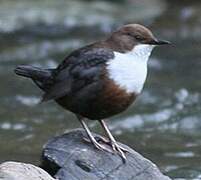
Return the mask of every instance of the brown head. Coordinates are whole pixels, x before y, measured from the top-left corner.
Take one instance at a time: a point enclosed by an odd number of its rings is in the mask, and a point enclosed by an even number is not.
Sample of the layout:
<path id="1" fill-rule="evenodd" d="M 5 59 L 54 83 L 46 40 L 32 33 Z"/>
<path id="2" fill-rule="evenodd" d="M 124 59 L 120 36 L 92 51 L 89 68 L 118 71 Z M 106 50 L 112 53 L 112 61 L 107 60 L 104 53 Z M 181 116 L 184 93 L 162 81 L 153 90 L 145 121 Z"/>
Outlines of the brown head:
<path id="1" fill-rule="evenodd" d="M 170 42 L 162 40 L 157 40 L 159 39 L 155 38 L 151 31 L 147 28 L 141 25 L 137 24 L 127 24 L 129 25 L 125 25 L 116 31 L 112 33 L 110 37 L 106 40 L 107 43 L 108 41 L 111 47 L 112 45 L 112 49 L 117 50 L 123 53 L 131 51 L 135 46 L 140 44 L 155 45 L 161 45 L 170 44 Z"/>

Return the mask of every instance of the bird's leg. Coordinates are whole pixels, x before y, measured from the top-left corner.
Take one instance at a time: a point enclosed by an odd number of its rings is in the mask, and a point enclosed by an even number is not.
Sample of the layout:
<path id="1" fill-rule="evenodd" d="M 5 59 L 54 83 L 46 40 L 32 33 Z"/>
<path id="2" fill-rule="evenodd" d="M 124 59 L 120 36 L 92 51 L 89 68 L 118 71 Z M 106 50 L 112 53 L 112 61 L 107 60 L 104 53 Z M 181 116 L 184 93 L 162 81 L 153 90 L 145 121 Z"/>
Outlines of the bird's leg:
<path id="1" fill-rule="evenodd" d="M 124 153 L 124 152 L 128 152 L 130 151 L 125 148 L 119 145 L 114 138 L 107 126 L 105 122 L 103 121 L 105 120 L 99 120 L 99 121 L 101 125 L 105 131 L 110 141 L 110 145 L 112 146 L 113 151 L 114 151 L 118 152 L 125 162 L 126 158 L 126 157 Z M 104 139 L 103 140 L 104 142 Z"/>
<path id="2" fill-rule="evenodd" d="M 113 152 L 108 148 L 107 148 L 103 145 L 102 145 L 95 140 L 97 139 L 95 139 L 90 131 L 90 130 L 84 121 L 84 118 L 80 116 L 77 116 L 77 117 L 80 122 L 82 126 L 85 130 L 91 142 L 97 149 L 106 151 L 111 152 Z"/>

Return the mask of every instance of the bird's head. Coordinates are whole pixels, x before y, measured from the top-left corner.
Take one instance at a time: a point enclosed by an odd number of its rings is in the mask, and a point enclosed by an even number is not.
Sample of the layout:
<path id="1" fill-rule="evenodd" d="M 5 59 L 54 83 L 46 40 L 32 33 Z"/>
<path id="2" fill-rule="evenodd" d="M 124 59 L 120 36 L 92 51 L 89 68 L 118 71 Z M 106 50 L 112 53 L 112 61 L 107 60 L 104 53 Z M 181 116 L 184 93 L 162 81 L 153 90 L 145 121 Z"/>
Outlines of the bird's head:
<path id="1" fill-rule="evenodd" d="M 153 47 L 163 45 L 170 44 L 170 42 L 168 41 L 162 40 L 158 40 L 149 29 L 141 25 L 137 24 L 127 24 L 129 25 L 124 25 L 124 26 L 120 28 L 116 31 L 112 33 L 108 40 L 113 43 L 119 48 L 121 52 L 125 53 L 131 51 L 136 47 L 142 45 L 141 47 L 149 47 L 153 49 Z"/>

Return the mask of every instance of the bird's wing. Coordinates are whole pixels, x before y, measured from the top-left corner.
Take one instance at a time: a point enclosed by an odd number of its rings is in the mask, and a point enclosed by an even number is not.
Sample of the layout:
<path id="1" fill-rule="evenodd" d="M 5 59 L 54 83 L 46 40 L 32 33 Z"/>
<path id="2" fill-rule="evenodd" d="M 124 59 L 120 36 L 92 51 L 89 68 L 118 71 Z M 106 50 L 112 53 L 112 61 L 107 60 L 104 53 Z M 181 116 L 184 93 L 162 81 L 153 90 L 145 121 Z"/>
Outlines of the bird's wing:
<path id="1" fill-rule="evenodd" d="M 107 61 L 114 58 L 114 55 L 112 51 L 108 49 L 100 48 L 84 48 L 73 52 L 59 65 L 55 72 L 54 77 L 54 82 L 47 92 L 44 95 L 42 101 L 47 101 L 53 99 L 57 99 L 67 95 L 69 95 L 73 92 L 79 91 L 80 90 L 89 84 L 92 83 L 97 80 L 97 76 L 98 78 L 102 72 L 103 68 L 106 64 Z"/>

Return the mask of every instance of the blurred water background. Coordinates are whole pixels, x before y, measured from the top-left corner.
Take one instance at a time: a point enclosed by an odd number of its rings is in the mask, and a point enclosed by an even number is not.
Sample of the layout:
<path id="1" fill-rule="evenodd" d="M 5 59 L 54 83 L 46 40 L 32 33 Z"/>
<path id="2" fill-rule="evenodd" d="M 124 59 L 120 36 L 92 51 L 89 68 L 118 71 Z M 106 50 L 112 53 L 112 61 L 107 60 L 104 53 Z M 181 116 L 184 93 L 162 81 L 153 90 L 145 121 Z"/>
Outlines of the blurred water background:
<path id="1" fill-rule="evenodd" d="M 158 37 L 169 40 L 175 43 L 170 47 L 164 47 L 155 49 L 149 62 L 149 72 L 147 81 L 142 94 L 134 105 L 125 113 L 112 118 L 108 123 L 116 139 L 127 144 L 157 164 L 164 173 L 175 179 L 201 179 L 201 96 L 200 92 L 201 86 L 200 75 L 201 63 L 201 1 L 195 0 L 142 0 L 94 1 L 62 0 L 58 1 L 52 0 L 0 0 L 0 7 L 0 161 L 15 160 L 39 164 L 42 145 L 51 137 L 61 134 L 66 130 L 81 126 L 72 113 L 62 110 L 54 101 L 38 105 L 42 93 L 31 81 L 15 76 L 13 69 L 19 64 L 30 64 L 43 67 L 55 67 L 72 50 L 104 37 L 114 29 L 123 24 L 137 22 L 150 27 Z M 101 132 L 98 122 L 90 121 L 89 124 L 93 131 Z"/>

